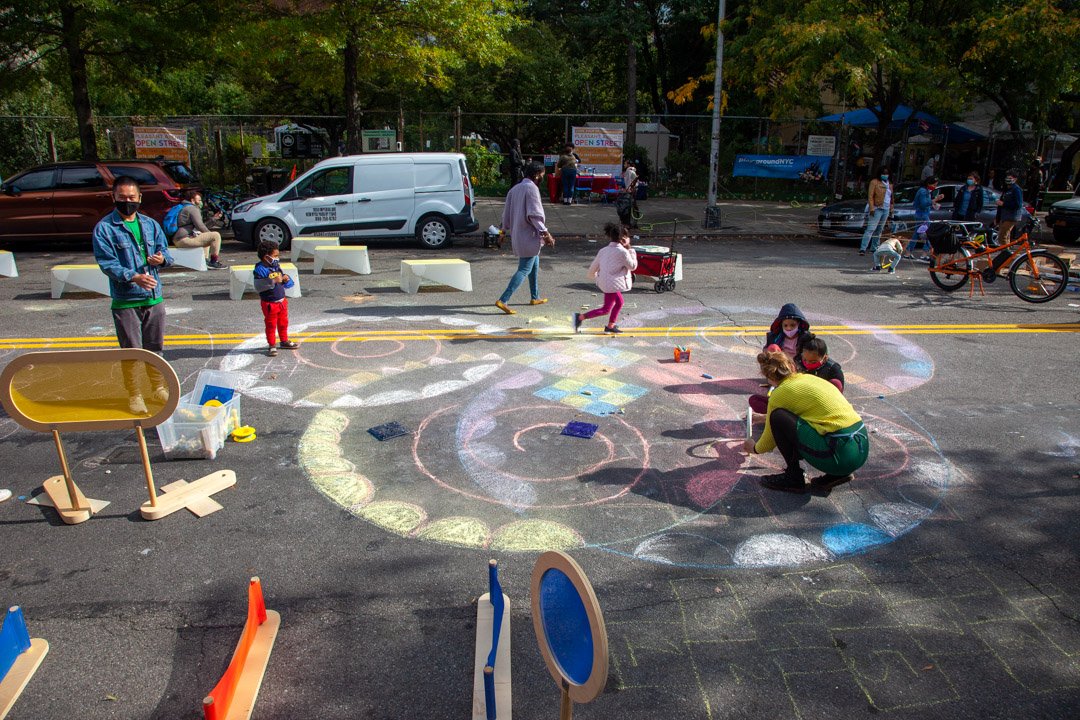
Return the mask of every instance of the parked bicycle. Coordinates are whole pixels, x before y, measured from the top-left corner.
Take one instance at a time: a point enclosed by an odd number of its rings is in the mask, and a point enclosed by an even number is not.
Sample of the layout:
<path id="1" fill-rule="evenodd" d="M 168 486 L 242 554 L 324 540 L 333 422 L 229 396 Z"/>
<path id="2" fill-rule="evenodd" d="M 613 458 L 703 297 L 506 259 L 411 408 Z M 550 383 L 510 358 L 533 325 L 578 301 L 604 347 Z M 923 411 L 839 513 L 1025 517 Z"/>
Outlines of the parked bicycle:
<path id="1" fill-rule="evenodd" d="M 1064 293 L 1069 280 L 1067 263 L 1044 248 L 1037 248 L 1026 232 L 1005 245 L 991 245 L 992 237 L 983 231 L 980 222 L 932 223 L 928 235 L 933 250 L 929 271 L 933 282 L 940 288 L 950 292 L 958 289 L 970 280 L 969 297 L 977 284 L 981 293 L 985 295 L 984 284 L 993 283 L 1001 272 L 1007 272 L 1011 290 L 1021 299 L 1033 303 L 1043 303 L 1054 299 Z"/>
<path id="2" fill-rule="evenodd" d="M 231 212 L 239 203 L 256 196 L 238 185 L 230 189 L 224 190 L 206 189 L 203 194 L 204 208 L 207 215 L 223 228 L 229 228 L 231 224 Z"/>

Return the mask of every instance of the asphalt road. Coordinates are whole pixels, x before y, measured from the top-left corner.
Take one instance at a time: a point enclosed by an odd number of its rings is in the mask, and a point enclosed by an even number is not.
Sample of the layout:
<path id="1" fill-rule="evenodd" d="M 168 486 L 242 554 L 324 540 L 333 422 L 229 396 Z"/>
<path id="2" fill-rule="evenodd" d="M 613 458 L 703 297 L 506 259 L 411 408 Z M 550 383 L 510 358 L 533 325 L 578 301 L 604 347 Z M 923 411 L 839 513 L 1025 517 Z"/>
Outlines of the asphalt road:
<path id="1" fill-rule="evenodd" d="M 74 477 L 87 496 L 112 503 L 86 523 L 65 527 L 52 511 L 12 499 L 0 505 L 0 600 L 23 607 L 32 636 L 47 638 L 52 648 L 8 718 L 193 718 L 228 662 L 243 624 L 247 578 L 257 575 L 282 622 L 253 719 L 460 718 L 471 716 L 476 597 L 485 591 L 487 560 L 497 557 L 511 605 L 514 714 L 523 718 L 556 717 L 559 694 L 540 657 L 530 617 L 529 576 L 540 548 L 564 547 L 587 571 L 603 609 L 611 648 L 607 690 L 576 717 L 664 718 L 1072 718 L 1080 705 L 1080 582 L 1075 498 L 1080 480 L 1080 386 L 1075 377 L 1080 294 L 1071 292 L 1044 306 L 1024 304 L 999 279 L 984 296 L 939 292 L 920 265 L 903 264 L 896 276 L 872 274 L 850 245 L 812 240 L 721 237 L 681 241 L 685 278 L 672 293 L 656 294 L 646 282 L 627 295 L 620 338 L 602 337 L 598 320 L 577 337 L 569 334 L 569 313 L 601 302 L 584 273 L 598 246 L 583 239 L 561 242 L 541 263 L 541 291 L 551 302 L 531 308 L 523 287 L 509 317 L 491 307 L 516 264 L 510 254 L 463 240 L 448 254 L 471 262 L 474 292 L 400 292 L 399 260 L 433 257 L 402 243 L 371 246 L 372 276 L 313 275 L 304 261 L 290 321 L 301 350 L 266 358 L 257 300 L 229 301 L 227 272 L 170 272 L 165 278 L 170 360 L 188 392 L 204 369 L 235 371 L 243 382 L 242 420 L 259 431 L 252 444 L 227 443 L 215 460 L 166 461 L 152 431 L 150 451 L 157 485 L 232 468 L 239 482 L 216 496 L 225 509 L 201 519 L 185 511 L 148 523 L 137 512 L 146 495 L 134 435 L 120 431 L 65 434 Z M 754 478 L 777 466 L 778 456 L 739 456 L 746 396 L 758 389 L 753 358 L 765 326 L 784 302 L 796 302 L 819 328 L 848 375 L 847 395 L 872 428 L 872 457 L 855 482 L 824 497 L 779 495 L 759 488 Z M 17 249 L 20 278 L 0 278 L 0 364 L 37 346 L 108 347 L 112 336 L 107 299 L 91 296 L 49 297 L 48 266 L 90 259 L 82 248 Z M 0 417 L 1 486 L 28 497 L 60 469 L 51 437 L 18 426 Z M 366 429 L 399 420 L 411 434 L 379 443 Z M 571 419 L 599 425 L 589 441 L 558 434 Z M 671 362 L 674 345 L 691 347 L 691 363 Z M 253 262 L 248 252 L 232 246 L 227 263 Z"/>

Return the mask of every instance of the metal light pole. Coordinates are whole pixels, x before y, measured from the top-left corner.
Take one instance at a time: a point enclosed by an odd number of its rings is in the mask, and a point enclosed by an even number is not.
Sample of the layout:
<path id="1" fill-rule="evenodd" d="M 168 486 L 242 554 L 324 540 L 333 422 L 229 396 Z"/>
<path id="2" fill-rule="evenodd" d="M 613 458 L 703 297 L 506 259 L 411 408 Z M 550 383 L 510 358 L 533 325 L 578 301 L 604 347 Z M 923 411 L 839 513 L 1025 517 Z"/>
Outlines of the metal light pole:
<path id="1" fill-rule="evenodd" d="M 722 84 L 723 38 L 722 25 L 725 15 L 725 0 L 719 0 L 716 49 L 716 72 L 714 81 L 710 163 L 710 174 L 706 213 L 706 228 L 720 228 L 719 210 L 716 206 L 719 164 L 720 123 L 720 118 L 722 95 Z"/>

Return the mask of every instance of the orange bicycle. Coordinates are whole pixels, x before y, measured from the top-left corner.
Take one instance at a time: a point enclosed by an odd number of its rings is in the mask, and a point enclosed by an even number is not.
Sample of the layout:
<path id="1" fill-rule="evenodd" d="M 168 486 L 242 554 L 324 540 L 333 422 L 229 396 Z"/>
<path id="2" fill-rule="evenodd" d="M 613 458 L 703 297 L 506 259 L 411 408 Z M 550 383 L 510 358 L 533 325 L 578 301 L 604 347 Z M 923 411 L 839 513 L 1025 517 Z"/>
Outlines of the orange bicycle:
<path id="1" fill-rule="evenodd" d="M 1068 266 L 1062 259 L 1045 249 L 1035 247 L 1035 243 L 1029 240 L 1027 233 L 1004 245 L 990 246 L 985 234 L 980 235 L 981 224 L 968 222 L 932 223 L 927 235 L 932 247 L 932 257 L 929 271 L 933 282 L 941 289 L 952 292 L 960 288 L 970 279 L 969 297 L 973 292 L 976 284 L 985 296 L 984 284 L 993 283 L 1006 266 L 1011 289 L 1020 299 L 1033 303 L 1043 303 L 1054 299 L 1065 291 L 1069 279 Z"/>

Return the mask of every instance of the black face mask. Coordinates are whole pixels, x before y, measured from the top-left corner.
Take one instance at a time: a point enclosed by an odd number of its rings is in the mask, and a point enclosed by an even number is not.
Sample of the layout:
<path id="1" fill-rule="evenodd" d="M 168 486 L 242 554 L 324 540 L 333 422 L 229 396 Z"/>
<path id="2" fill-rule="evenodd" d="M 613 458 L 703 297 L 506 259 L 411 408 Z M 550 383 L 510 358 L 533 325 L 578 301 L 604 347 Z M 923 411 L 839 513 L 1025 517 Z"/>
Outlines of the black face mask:
<path id="1" fill-rule="evenodd" d="M 135 214 L 141 205 L 141 201 L 128 201 L 114 200 L 114 205 L 116 209 L 122 216 L 127 217 Z"/>

